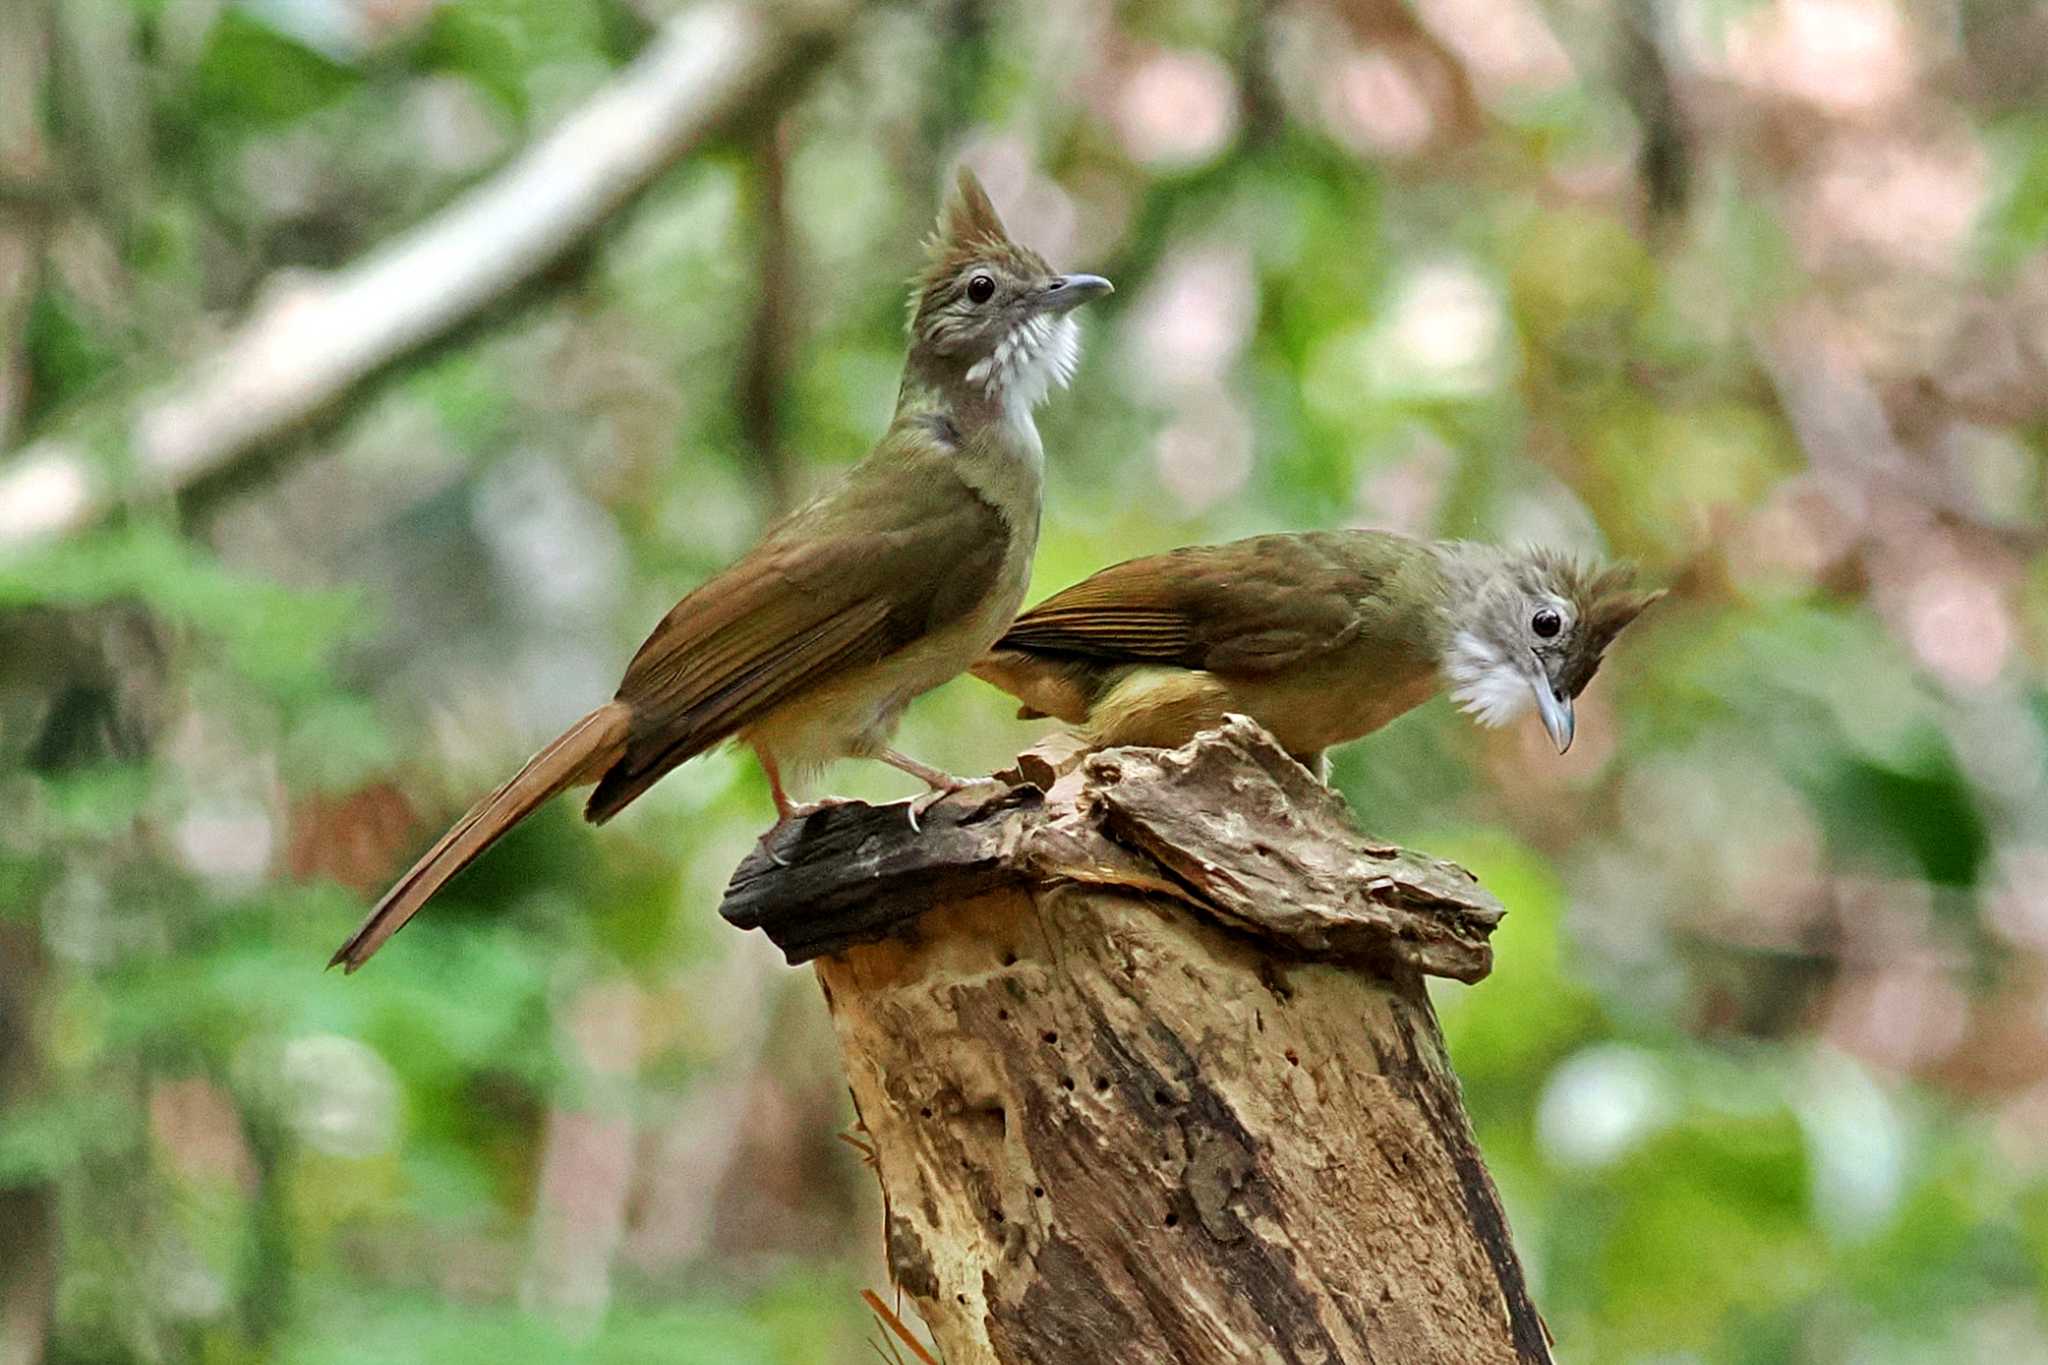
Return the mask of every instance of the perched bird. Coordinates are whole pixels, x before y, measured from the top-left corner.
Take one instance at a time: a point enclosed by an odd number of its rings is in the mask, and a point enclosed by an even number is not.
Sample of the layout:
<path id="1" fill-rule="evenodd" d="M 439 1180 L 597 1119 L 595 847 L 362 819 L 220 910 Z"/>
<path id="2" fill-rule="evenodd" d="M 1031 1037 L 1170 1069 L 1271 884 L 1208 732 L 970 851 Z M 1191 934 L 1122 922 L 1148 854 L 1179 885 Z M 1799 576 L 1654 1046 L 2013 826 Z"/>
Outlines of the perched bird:
<path id="1" fill-rule="evenodd" d="M 1483 725 L 1500 726 L 1533 705 L 1560 753 L 1571 745 L 1574 700 L 1591 679 L 1613 638 L 1663 592 L 1635 592 L 1628 567 L 1596 567 L 1542 548 L 1510 551 L 1470 541 L 1422 541 L 1384 531 L 1344 531 L 1265 535 L 1219 545 L 1190 547 L 1109 567 L 1026 611 L 972 671 L 1025 703 L 1019 715 L 1060 717 L 1097 745 L 1177 746 L 1233 711 L 1250 715 L 1305 765 L 1320 773 L 1323 750 L 1374 731 L 1444 689 Z"/>
<path id="2" fill-rule="evenodd" d="M 886 746 L 909 701 L 965 670 L 1007 628 L 1023 598 L 1040 522 L 1044 454 L 1032 412 L 1076 367 L 1079 335 L 1070 310 L 1112 290 L 1098 275 L 1056 274 L 1038 254 L 1011 239 L 978 181 L 964 169 L 942 213 L 911 302 L 908 352 L 893 421 L 876 448 L 833 488 L 773 526 L 751 552 L 683 598 L 638 649 L 614 698 L 582 718 L 458 821 L 385 895 L 329 963 L 356 970 L 446 882 L 540 804 L 569 787 L 595 782 L 585 817 L 601 824 L 677 765 L 731 738 L 752 747 L 769 780 L 780 824 L 808 810 L 791 801 L 783 776 L 844 756 L 876 757 L 943 791 L 961 782 Z"/>

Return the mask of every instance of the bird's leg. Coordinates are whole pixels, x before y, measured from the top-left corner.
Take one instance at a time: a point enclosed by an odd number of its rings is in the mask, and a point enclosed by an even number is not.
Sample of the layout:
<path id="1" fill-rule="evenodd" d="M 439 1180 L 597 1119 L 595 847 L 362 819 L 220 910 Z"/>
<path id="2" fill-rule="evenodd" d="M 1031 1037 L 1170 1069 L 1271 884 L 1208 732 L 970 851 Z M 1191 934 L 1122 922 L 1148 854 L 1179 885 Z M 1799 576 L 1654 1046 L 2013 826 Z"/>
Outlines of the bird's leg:
<path id="1" fill-rule="evenodd" d="M 915 777 L 924 782 L 936 792 L 942 795 L 951 793 L 969 785 L 967 781 L 915 759 L 897 750 L 885 748 L 876 756 L 883 762 Z"/>
<path id="2" fill-rule="evenodd" d="M 884 749 L 875 756 L 881 761 L 913 776 L 926 783 L 932 790 L 910 802 L 908 814 L 913 832 L 921 832 L 920 817 L 930 806 L 952 794 L 972 786 L 995 783 L 997 779 L 986 777 L 964 779 L 923 763 L 894 749 Z"/>
<path id="3" fill-rule="evenodd" d="M 824 800 L 805 803 L 794 802 L 790 797 L 783 783 L 779 767 L 771 752 L 763 746 L 755 745 L 754 750 L 758 761 L 770 783 L 772 799 L 778 813 L 777 821 L 760 837 L 759 848 L 770 860 L 783 868 L 791 865 L 772 850 L 771 842 L 791 821 L 810 815 L 830 802 Z"/>
<path id="4" fill-rule="evenodd" d="M 772 843 L 775 837 L 790 820 L 795 817 L 796 811 L 783 785 L 778 767 L 771 755 L 765 748 L 756 748 L 757 758 L 770 784 L 771 796 L 778 813 L 777 821 L 759 838 L 759 849 L 779 867 L 788 867 L 790 863 L 773 850 Z"/>
<path id="5" fill-rule="evenodd" d="M 772 833 L 797 815 L 796 806 L 791 800 L 783 784 L 778 765 L 769 750 L 765 748 L 755 748 L 756 756 L 770 784 L 772 800 L 778 812 L 778 821 L 771 829 Z"/>

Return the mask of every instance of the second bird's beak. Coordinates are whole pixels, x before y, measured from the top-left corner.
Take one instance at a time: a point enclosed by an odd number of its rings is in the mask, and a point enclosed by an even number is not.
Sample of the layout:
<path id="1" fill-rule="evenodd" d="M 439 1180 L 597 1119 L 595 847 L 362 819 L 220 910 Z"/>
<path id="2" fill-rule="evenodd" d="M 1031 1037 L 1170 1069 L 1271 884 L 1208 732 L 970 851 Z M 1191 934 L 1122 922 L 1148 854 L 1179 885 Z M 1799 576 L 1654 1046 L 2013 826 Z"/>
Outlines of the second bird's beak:
<path id="1" fill-rule="evenodd" d="M 1575 723 L 1573 704 L 1570 698 L 1561 695 L 1540 671 L 1532 683 L 1542 724 L 1561 755 L 1568 750 L 1573 740 Z"/>
<path id="2" fill-rule="evenodd" d="M 1104 277 L 1090 274 L 1072 274 L 1055 278 L 1038 300 L 1038 310 L 1058 314 L 1066 312 L 1093 299 L 1114 292 L 1114 285 Z"/>

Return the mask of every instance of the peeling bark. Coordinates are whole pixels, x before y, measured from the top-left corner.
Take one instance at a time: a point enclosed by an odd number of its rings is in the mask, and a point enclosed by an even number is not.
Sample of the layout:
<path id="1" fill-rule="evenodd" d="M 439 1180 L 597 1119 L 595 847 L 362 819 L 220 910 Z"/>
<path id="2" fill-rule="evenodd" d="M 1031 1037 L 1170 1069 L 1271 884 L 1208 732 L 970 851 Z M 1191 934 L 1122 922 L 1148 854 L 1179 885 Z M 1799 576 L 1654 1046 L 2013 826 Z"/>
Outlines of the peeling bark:
<path id="1" fill-rule="evenodd" d="M 1426 973 L 1477 981 L 1491 965 L 1487 937 L 1502 911 L 1464 871 L 1360 836 L 1342 802 L 1247 721 L 1236 719 L 1180 750 L 1025 757 L 1001 790 L 964 792 L 931 808 L 914 834 L 902 807 L 833 806 L 791 829 L 737 872 L 724 911 L 736 925 L 764 928 L 793 961 L 815 959 L 859 1113 L 877 1152 L 889 1264 L 951 1363 L 1548 1362 L 1550 1355 L 1422 982 Z"/>

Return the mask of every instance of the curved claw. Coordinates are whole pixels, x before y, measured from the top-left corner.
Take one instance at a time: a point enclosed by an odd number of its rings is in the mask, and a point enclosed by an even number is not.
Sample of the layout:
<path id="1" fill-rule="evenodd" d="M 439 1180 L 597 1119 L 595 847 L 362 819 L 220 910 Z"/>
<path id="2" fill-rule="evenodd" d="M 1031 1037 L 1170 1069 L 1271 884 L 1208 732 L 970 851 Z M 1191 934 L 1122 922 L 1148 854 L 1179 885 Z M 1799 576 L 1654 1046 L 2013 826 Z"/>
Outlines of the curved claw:
<path id="1" fill-rule="evenodd" d="M 757 847 L 768 859 L 779 867 L 786 868 L 794 865 L 773 849 L 773 842 L 786 826 L 805 819 L 831 805 L 843 803 L 844 798 L 825 797 L 810 802 L 786 804 L 782 807 L 775 823 L 758 838 Z"/>
<path id="2" fill-rule="evenodd" d="M 948 787 L 936 787 L 912 799 L 907 806 L 908 822 L 913 833 L 922 834 L 921 815 L 937 803 L 961 789 L 961 785 Z"/>
<path id="3" fill-rule="evenodd" d="M 934 788 L 909 802 L 907 808 L 910 825 L 913 832 L 922 834 L 921 816 L 939 802 L 962 791 L 977 787 L 989 786 L 1007 789 L 1007 784 L 992 776 L 979 776 L 965 779 L 954 779 L 950 785 Z"/>

